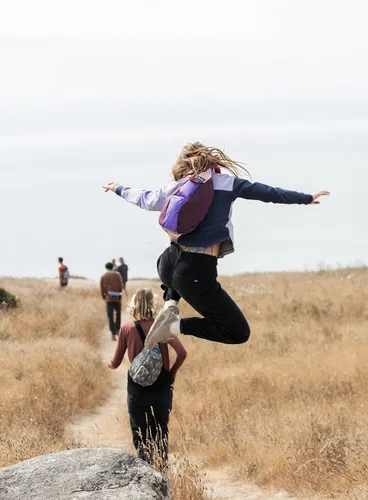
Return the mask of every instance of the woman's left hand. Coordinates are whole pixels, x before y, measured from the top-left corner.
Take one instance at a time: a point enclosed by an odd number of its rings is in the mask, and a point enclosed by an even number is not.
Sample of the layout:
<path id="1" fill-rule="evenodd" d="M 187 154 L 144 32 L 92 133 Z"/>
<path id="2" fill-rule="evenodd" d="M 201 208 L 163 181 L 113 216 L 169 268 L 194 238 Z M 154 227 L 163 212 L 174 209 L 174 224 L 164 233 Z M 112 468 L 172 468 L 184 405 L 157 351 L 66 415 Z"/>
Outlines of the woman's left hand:
<path id="1" fill-rule="evenodd" d="M 330 192 L 328 191 L 321 191 L 313 195 L 313 199 L 311 203 L 312 204 L 320 204 L 320 201 L 318 201 L 318 198 L 322 196 L 329 196 L 330 194 Z"/>
<path id="2" fill-rule="evenodd" d="M 116 192 L 116 190 L 121 184 L 119 182 L 115 181 L 111 181 L 102 187 L 105 189 L 105 193 L 106 192 L 110 190 L 113 192 Z"/>
<path id="3" fill-rule="evenodd" d="M 112 364 L 112 363 L 111 359 L 108 363 L 108 367 L 111 369 L 115 369 L 115 368 Z"/>

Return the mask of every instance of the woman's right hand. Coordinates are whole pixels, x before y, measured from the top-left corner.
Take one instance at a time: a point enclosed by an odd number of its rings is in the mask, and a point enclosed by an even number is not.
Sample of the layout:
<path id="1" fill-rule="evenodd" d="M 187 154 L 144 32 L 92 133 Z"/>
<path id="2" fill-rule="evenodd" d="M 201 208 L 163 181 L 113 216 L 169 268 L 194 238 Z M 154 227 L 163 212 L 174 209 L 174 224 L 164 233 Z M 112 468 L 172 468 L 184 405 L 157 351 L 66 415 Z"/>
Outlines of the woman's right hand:
<path id="1" fill-rule="evenodd" d="M 313 199 L 311 203 L 312 204 L 320 204 L 320 201 L 318 201 L 318 198 L 322 196 L 329 196 L 330 194 L 330 192 L 328 191 L 321 191 L 313 195 Z"/>
<path id="2" fill-rule="evenodd" d="M 106 192 L 110 190 L 115 193 L 117 188 L 122 185 L 119 182 L 115 181 L 111 181 L 102 187 L 105 189 L 105 193 Z"/>

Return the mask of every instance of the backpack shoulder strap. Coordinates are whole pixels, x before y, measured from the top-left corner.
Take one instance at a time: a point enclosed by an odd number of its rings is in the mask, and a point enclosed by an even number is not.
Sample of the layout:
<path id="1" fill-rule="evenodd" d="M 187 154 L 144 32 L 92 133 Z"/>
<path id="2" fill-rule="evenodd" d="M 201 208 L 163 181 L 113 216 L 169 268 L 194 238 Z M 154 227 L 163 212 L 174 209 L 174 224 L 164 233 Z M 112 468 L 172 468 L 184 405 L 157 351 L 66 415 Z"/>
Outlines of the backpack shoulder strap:
<path id="1" fill-rule="evenodd" d="M 140 321 L 134 321 L 135 326 L 137 330 L 141 340 L 143 344 L 143 347 L 145 344 L 145 338 L 146 338 L 142 327 L 139 322 Z"/>

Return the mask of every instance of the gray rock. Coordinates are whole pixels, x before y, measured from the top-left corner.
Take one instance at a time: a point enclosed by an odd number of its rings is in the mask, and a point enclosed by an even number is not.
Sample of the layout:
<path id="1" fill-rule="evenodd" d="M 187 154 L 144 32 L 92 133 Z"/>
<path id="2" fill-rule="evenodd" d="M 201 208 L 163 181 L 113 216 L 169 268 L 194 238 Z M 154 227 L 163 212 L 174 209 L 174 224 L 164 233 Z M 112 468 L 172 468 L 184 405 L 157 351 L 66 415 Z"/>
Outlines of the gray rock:
<path id="1" fill-rule="evenodd" d="M 66 451 L 42 456 L 22 462 L 12 466 L 0 469 L 0 500 L 83 500 L 87 499 L 96 500 L 171 500 L 170 488 L 167 480 L 143 461 L 122 450 L 109 448 L 86 448 Z"/>

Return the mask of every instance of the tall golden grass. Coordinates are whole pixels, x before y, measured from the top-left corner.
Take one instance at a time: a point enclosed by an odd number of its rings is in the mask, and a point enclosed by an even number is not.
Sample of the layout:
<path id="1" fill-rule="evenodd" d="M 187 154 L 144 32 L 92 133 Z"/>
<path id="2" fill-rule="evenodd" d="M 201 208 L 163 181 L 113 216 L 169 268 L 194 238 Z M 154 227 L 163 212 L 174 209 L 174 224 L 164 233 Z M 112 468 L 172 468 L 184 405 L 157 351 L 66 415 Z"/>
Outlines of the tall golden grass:
<path id="1" fill-rule="evenodd" d="M 311 273 L 251 274 L 221 279 L 222 285 L 238 303 L 250 322 L 252 333 L 249 343 L 236 346 L 217 344 L 190 337 L 181 337 L 188 351 L 188 357 L 175 382 L 173 411 L 170 423 L 170 450 L 179 457 L 168 472 L 176 500 L 203 500 L 207 497 L 200 477 L 201 469 L 216 468 L 232 471 L 234 478 L 276 490 L 281 489 L 301 498 L 331 497 L 361 499 L 368 498 L 368 285 L 368 269 L 363 268 Z M 96 353 L 98 335 L 105 321 L 102 303 L 96 292 L 87 287 L 63 290 L 36 280 L 0 280 L 0 285 L 21 298 L 21 308 L 13 312 L 0 311 L 0 463 L 4 465 L 45 452 L 54 451 L 73 445 L 65 431 L 66 425 L 75 413 L 91 408 L 105 397 L 109 388 L 108 376 Z M 182 316 L 195 314 L 184 302 L 180 307 Z M 155 292 L 159 291 L 157 282 L 151 282 Z"/>
<path id="2" fill-rule="evenodd" d="M 37 455 L 72 447 L 72 439 L 66 432 L 67 425 L 75 413 L 92 408 L 107 395 L 110 383 L 106 368 L 102 364 L 96 349 L 98 337 L 105 319 L 102 305 L 96 289 L 71 285 L 66 289 L 58 289 L 57 283 L 26 279 L 0 279 L 0 285 L 20 298 L 20 308 L 13 310 L 0 310 L 0 465 L 7 465 Z"/>
<path id="3" fill-rule="evenodd" d="M 106 366 L 101 362 L 97 348 L 100 332 L 106 321 L 103 305 L 96 287 L 87 283 L 73 283 L 66 289 L 59 289 L 55 281 L 24 279 L 0 279 L 0 285 L 19 297 L 20 307 L 15 310 L 0 310 L 0 466 L 8 465 L 35 456 L 77 446 L 67 429 L 72 417 L 80 412 L 90 410 L 101 402 L 107 396 L 110 386 L 110 374 Z M 185 460 L 172 465 L 167 473 L 175 500 L 207 500 L 197 467 Z"/>
<path id="4" fill-rule="evenodd" d="M 250 322 L 252 333 L 249 343 L 236 346 L 221 345 L 189 337 L 184 338 L 188 354 L 187 362 L 176 378 L 170 438 L 172 450 L 200 457 L 207 467 L 229 467 L 236 478 L 275 489 L 283 489 L 294 495 L 310 498 L 316 494 L 352 498 L 368 498 L 368 344 L 368 270 L 364 268 L 314 273 L 252 274 L 221 279 L 223 286 L 237 302 Z M 187 304 L 181 304 L 182 317 L 194 313 Z"/>

